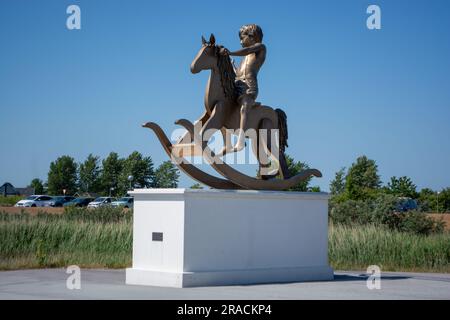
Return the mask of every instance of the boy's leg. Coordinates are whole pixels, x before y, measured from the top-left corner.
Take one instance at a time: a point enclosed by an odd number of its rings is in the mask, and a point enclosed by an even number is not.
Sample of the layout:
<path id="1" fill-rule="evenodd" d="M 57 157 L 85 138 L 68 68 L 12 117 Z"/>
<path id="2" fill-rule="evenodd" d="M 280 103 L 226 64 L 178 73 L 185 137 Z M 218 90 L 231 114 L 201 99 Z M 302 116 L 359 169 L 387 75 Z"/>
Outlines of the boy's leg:
<path id="1" fill-rule="evenodd" d="M 239 131 L 238 140 L 234 148 L 234 151 L 239 151 L 245 148 L 245 134 L 246 122 L 248 114 L 251 108 L 254 104 L 255 100 L 252 96 L 248 95 L 244 95 L 240 100 L 241 104 L 240 117 L 240 126 Z"/>

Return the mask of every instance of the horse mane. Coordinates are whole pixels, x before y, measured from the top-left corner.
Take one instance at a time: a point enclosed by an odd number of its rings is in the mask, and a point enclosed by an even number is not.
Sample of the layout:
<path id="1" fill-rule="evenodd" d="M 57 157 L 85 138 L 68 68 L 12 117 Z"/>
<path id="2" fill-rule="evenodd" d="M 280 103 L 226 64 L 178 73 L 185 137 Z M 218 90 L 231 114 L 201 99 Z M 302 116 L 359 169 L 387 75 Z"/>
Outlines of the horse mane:
<path id="1" fill-rule="evenodd" d="M 231 101 L 235 101 L 237 98 L 237 94 L 236 90 L 235 83 L 236 74 L 229 55 L 223 55 L 219 53 L 221 46 L 215 46 L 215 52 L 217 59 L 217 66 L 219 70 L 221 83 L 222 87 L 224 91 L 225 97 L 229 98 Z"/>

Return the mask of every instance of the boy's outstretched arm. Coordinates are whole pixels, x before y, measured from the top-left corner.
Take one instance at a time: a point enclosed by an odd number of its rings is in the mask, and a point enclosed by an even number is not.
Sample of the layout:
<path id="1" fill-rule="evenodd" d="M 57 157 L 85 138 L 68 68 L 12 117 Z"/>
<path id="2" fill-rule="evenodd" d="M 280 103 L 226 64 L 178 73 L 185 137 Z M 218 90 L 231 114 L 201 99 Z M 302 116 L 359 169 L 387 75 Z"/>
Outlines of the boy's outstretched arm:
<path id="1" fill-rule="evenodd" d="M 258 52 L 266 47 L 261 43 L 257 43 L 253 45 L 252 46 L 235 51 L 231 52 L 224 48 L 222 52 L 226 53 L 232 56 L 245 56 L 249 54 Z"/>

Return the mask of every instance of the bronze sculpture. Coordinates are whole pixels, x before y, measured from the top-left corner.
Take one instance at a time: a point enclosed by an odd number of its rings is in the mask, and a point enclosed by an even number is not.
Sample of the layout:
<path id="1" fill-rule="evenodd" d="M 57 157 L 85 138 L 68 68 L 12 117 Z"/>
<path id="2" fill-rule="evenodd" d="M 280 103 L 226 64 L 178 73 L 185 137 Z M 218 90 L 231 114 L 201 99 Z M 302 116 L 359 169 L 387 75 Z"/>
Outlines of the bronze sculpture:
<path id="1" fill-rule="evenodd" d="M 254 24 L 242 26 L 239 32 L 240 41 L 243 49 L 232 52 L 225 48 L 221 48 L 220 53 L 232 56 L 243 56 L 244 58 L 236 72 L 235 86 L 237 93 L 237 101 L 241 107 L 240 112 L 241 117 L 240 122 L 238 141 L 234 149 L 236 152 L 242 150 L 245 146 L 245 131 L 247 115 L 251 108 L 255 105 L 258 92 L 258 88 L 257 75 L 265 60 L 266 56 L 266 47 L 262 43 L 263 33 L 260 27 Z"/>
<path id="2" fill-rule="evenodd" d="M 262 30 L 257 25 L 247 25 L 242 27 L 239 33 L 243 49 L 233 52 L 221 46 L 216 45 L 214 35 L 211 35 L 208 43 L 202 36 L 202 46 L 191 64 L 191 72 L 195 74 L 203 70 L 211 70 L 205 95 L 205 112 L 194 124 L 184 118 L 174 122 L 184 127 L 188 131 L 175 144 L 171 143 L 161 128 L 154 121 L 142 125 L 154 131 L 168 155 L 177 166 L 190 177 L 213 188 L 222 189 L 281 190 L 288 189 L 311 176 L 322 177 L 321 171 L 314 169 L 308 169 L 292 177 L 289 176 L 285 155 L 287 144 L 287 116 L 281 109 L 274 109 L 255 101 L 258 91 L 256 76 L 265 59 L 266 48 L 262 43 Z M 241 173 L 227 164 L 221 158 L 226 154 L 244 149 L 246 136 L 251 142 L 252 150 L 258 160 L 260 180 Z M 227 179 L 219 178 L 205 173 L 186 160 L 185 156 L 203 156 L 217 172 Z M 221 132 L 224 142 L 222 150 L 216 154 L 208 148 L 208 140 L 217 129 Z M 235 70 L 229 55 L 245 56 L 239 68 Z M 231 135 L 238 135 L 237 145 L 231 145 Z"/>

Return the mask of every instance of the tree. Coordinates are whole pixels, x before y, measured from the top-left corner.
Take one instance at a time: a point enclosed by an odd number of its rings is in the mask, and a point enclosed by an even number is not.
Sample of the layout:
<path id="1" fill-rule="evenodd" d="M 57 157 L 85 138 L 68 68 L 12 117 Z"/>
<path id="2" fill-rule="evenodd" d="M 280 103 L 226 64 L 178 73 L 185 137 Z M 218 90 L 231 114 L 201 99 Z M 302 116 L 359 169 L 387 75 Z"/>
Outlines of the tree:
<path id="1" fill-rule="evenodd" d="M 420 210 L 425 212 L 429 211 L 436 210 L 436 206 L 437 202 L 436 192 L 428 188 L 422 188 L 418 195 L 418 201 Z"/>
<path id="2" fill-rule="evenodd" d="M 89 192 L 98 193 L 101 189 L 100 173 L 101 171 L 99 164 L 99 157 L 89 154 L 85 162 L 80 164 L 79 169 L 79 186 L 81 191 L 85 192 Z"/>
<path id="3" fill-rule="evenodd" d="M 302 171 L 308 169 L 309 169 L 309 167 L 306 163 L 298 161 L 296 162 L 293 158 L 288 155 L 286 155 L 286 161 L 290 175 L 292 176 L 296 175 Z M 308 191 L 308 187 L 310 180 L 311 182 L 311 177 L 309 177 L 309 178 L 301 182 L 297 185 L 289 189 L 288 191 L 299 191 L 304 192 Z"/>
<path id="4" fill-rule="evenodd" d="M 159 166 L 155 172 L 155 181 L 154 186 L 157 188 L 177 188 L 178 184 L 179 176 L 180 176 L 179 171 L 173 164 L 170 160 L 164 162 Z"/>
<path id="5" fill-rule="evenodd" d="M 119 182 L 123 167 L 124 163 L 124 160 L 119 158 L 118 154 L 114 152 L 111 152 L 106 159 L 102 160 L 102 170 L 100 174 L 100 180 L 102 192 L 104 195 L 108 195 L 111 193 L 112 196 L 116 196 L 119 195 Z"/>
<path id="6" fill-rule="evenodd" d="M 308 190 L 310 192 L 321 192 L 320 186 L 312 186 L 314 187 L 309 187 Z"/>
<path id="7" fill-rule="evenodd" d="M 416 186 L 409 177 L 403 176 L 399 178 L 395 176 L 393 176 L 387 186 L 387 189 L 388 193 L 398 196 L 405 197 L 409 197 L 415 199 L 419 196 L 416 190 Z"/>
<path id="8" fill-rule="evenodd" d="M 43 194 L 45 193 L 44 189 L 44 185 L 41 179 L 36 178 L 32 180 L 29 186 L 29 187 L 34 188 L 34 193 L 40 195 L 38 194 Z"/>
<path id="9" fill-rule="evenodd" d="M 194 184 L 189 188 L 194 189 L 203 189 L 203 186 L 201 184 L 197 183 Z"/>
<path id="10" fill-rule="evenodd" d="M 52 195 L 63 194 L 64 190 L 66 190 L 66 194 L 74 194 L 77 189 L 77 165 L 73 158 L 69 156 L 60 156 L 55 162 L 51 162 L 50 167 L 48 174 L 48 193 Z"/>
<path id="11" fill-rule="evenodd" d="M 440 212 L 438 213 L 446 212 L 450 212 L 450 188 L 445 188 L 438 192 L 432 190 L 428 188 L 423 188 L 420 192 L 418 196 L 418 200 L 421 211 L 430 212 Z"/>
<path id="12" fill-rule="evenodd" d="M 353 163 L 349 169 L 346 178 L 346 192 L 349 199 L 358 200 L 363 200 L 372 197 L 375 192 L 380 188 L 381 182 L 380 178 L 378 174 L 378 168 L 374 160 L 369 159 L 365 156 L 361 156 L 357 158 L 356 163 Z"/>
<path id="13" fill-rule="evenodd" d="M 332 195 L 336 195 L 341 194 L 346 191 L 345 190 L 345 180 L 346 178 L 345 167 L 343 167 L 337 172 L 336 172 L 334 180 L 331 181 L 330 186 L 330 191 Z"/>
<path id="14" fill-rule="evenodd" d="M 154 187 L 155 183 L 154 175 L 153 162 L 151 157 L 143 157 L 141 153 L 134 151 L 128 158 L 124 160 L 123 164 L 123 168 L 119 178 L 119 183 L 118 188 L 120 193 L 124 194 L 129 189 L 134 187 L 143 188 Z"/>
<path id="15" fill-rule="evenodd" d="M 439 212 L 450 212 L 450 187 L 444 189 L 439 192 L 437 201 L 438 203 L 439 209 L 438 207 Z"/>

